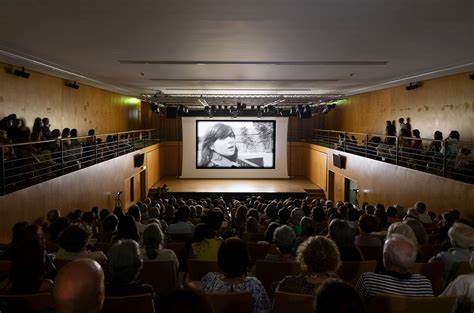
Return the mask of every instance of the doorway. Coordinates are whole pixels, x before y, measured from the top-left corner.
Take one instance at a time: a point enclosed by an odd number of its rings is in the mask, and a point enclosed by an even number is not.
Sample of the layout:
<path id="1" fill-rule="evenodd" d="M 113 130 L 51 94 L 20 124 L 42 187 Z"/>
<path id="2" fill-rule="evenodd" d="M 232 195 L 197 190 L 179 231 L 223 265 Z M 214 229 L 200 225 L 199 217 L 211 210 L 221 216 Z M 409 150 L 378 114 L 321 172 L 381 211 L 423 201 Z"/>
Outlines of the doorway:
<path id="1" fill-rule="evenodd" d="M 334 201 L 334 190 L 335 180 L 335 176 L 334 172 L 330 171 L 328 171 L 328 198 L 329 200 Z"/>
<path id="2" fill-rule="evenodd" d="M 358 204 L 357 196 L 358 192 L 358 187 L 356 182 L 346 177 L 344 181 L 344 201 L 347 201 L 353 204 Z"/>

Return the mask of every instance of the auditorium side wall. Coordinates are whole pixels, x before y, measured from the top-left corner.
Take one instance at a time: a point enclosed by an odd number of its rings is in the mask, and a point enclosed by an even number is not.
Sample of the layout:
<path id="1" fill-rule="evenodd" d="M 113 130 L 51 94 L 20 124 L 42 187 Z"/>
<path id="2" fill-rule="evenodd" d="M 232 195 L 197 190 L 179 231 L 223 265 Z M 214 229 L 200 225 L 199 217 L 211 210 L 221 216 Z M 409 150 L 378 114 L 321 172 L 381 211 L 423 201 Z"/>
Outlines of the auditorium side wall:
<path id="1" fill-rule="evenodd" d="M 438 213 L 455 208 L 461 211 L 463 215 L 474 220 L 474 185 L 386 163 L 303 142 L 291 142 L 289 146 L 289 165 L 292 170 L 293 175 L 298 176 L 302 174 L 323 189 L 328 196 L 330 189 L 329 171 L 334 173 L 333 193 L 335 201 L 344 201 L 345 189 L 345 177 L 356 182 L 359 189 L 358 202 L 362 203 L 366 201 L 373 204 L 380 203 L 387 205 L 399 204 L 405 207 L 410 207 L 417 201 L 424 201 L 430 209 Z M 344 155 L 346 159 L 346 168 L 342 169 L 335 167 L 332 162 L 334 153 Z"/>
<path id="2" fill-rule="evenodd" d="M 433 133 L 437 130 L 441 130 L 446 138 L 451 130 L 458 130 L 461 135 L 461 140 L 474 141 L 474 80 L 470 79 L 468 73 L 462 73 L 424 81 L 421 87 L 415 90 L 407 91 L 404 86 L 395 87 L 349 96 L 346 103 L 338 105 L 334 110 L 323 116 L 323 121 L 304 120 L 304 124 L 312 124 L 313 128 L 327 129 L 354 132 L 377 134 L 385 134 L 385 121 L 390 120 L 397 120 L 401 117 L 405 118 L 410 117 L 412 129 L 419 129 L 423 138 L 433 138 Z"/>
<path id="3" fill-rule="evenodd" d="M 140 193 L 140 184 L 143 183 L 146 190 L 156 184 L 165 172 L 161 161 L 161 144 L 157 144 L 101 163 L 33 186 L 10 194 L 0 197 L 0 242 L 4 243 L 10 240 L 12 226 L 19 221 L 33 221 L 40 217 L 45 217 L 47 211 L 59 208 L 63 216 L 76 209 L 88 210 L 94 206 L 111 210 L 116 206 L 114 196 L 118 192 L 122 192 L 121 198 L 124 208 L 130 204 L 130 180 L 133 176 L 133 187 L 136 201 L 145 196 Z M 145 162 L 143 167 L 134 168 L 134 154 L 145 153 Z"/>
<path id="4" fill-rule="evenodd" d="M 119 94 L 82 84 L 77 90 L 64 86 L 65 80 L 60 78 L 25 69 L 31 74 L 28 80 L 6 73 L 5 68 L 11 66 L 0 62 L 0 119 L 8 114 L 15 113 L 20 118 L 24 118 L 30 130 L 36 117 L 49 117 L 52 128 L 62 129 L 66 127 L 78 129 L 79 135 L 85 135 L 89 129 L 94 128 L 97 134 L 102 134 L 140 128 L 140 102 L 135 98 Z"/>

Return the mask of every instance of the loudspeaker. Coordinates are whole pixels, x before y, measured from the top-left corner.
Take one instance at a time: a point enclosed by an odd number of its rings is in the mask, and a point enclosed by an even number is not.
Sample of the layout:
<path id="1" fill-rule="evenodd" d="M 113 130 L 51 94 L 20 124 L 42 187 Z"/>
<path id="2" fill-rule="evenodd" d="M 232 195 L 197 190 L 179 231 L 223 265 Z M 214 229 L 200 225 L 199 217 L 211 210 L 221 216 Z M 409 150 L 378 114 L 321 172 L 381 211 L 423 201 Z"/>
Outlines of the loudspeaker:
<path id="1" fill-rule="evenodd" d="M 134 156 L 134 167 L 136 168 L 140 167 L 144 165 L 144 154 L 142 153 L 143 154 L 138 154 Z"/>
<path id="2" fill-rule="evenodd" d="M 346 157 L 342 155 L 334 154 L 333 155 L 333 165 L 338 168 L 345 169 L 346 163 Z"/>
<path id="3" fill-rule="evenodd" d="M 177 107 L 166 107 L 166 117 L 168 118 L 175 119 L 177 116 Z"/>

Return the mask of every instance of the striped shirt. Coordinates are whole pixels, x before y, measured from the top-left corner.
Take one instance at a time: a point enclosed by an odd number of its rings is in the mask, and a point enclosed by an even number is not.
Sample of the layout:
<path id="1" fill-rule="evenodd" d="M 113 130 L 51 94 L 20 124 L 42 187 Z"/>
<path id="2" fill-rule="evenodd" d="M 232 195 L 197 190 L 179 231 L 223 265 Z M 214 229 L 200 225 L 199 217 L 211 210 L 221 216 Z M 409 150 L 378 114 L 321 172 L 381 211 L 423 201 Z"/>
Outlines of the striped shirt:
<path id="1" fill-rule="evenodd" d="M 405 296 L 433 296 L 433 291 L 431 282 L 425 276 L 418 274 L 405 274 L 407 275 L 392 273 L 391 275 L 388 273 L 379 273 L 367 272 L 362 274 L 355 287 L 357 291 L 364 300 L 366 300 L 377 294 L 385 294 Z"/>

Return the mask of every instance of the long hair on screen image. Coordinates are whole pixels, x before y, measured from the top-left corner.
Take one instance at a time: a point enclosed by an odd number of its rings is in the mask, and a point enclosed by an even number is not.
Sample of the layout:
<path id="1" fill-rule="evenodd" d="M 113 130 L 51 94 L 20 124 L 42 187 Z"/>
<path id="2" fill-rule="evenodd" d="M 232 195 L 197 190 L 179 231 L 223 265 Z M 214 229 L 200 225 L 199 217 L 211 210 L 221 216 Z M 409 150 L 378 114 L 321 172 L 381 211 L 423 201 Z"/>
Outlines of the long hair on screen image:
<path id="1" fill-rule="evenodd" d="M 218 140 L 223 140 L 230 137 L 235 140 L 235 133 L 231 127 L 222 123 L 217 123 L 207 132 L 204 138 L 201 149 L 201 159 L 200 166 L 205 167 L 209 166 L 212 162 L 214 155 L 218 153 L 214 149 L 214 143 Z M 233 148 L 235 149 L 234 154 L 223 156 L 233 162 L 237 161 L 238 154 L 238 150 L 236 146 Z"/>

